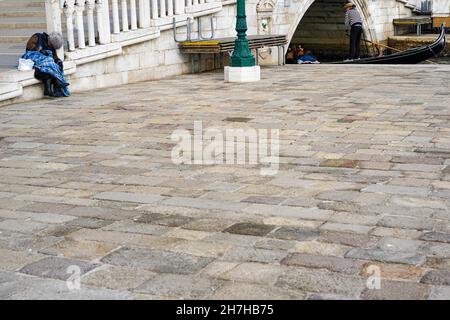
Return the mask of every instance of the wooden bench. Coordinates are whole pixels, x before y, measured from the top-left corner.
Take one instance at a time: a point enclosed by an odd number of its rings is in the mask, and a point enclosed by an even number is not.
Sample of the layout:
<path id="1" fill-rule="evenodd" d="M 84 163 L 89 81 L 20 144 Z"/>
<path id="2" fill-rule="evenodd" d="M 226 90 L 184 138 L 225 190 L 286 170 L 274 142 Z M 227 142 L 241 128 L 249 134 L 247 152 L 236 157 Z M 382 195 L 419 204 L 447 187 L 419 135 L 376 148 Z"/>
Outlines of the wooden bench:
<path id="1" fill-rule="evenodd" d="M 181 52 L 186 54 L 190 54 L 194 72 L 195 72 L 195 56 L 199 59 L 200 54 L 214 54 L 214 64 L 216 65 L 217 56 L 221 56 L 223 53 L 227 53 L 231 55 L 231 53 L 234 49 L 236 37 L 229 37 L 227 38 L 221 38 L 210 40 L 190 41 L 180 42 L 179 45 Z M 286 36 L 282 35 L 252 35 L 247 37 L 249 42 L 250 49 L 256 51 L 256 61 L 258 65 L 258 50 L 267 47 L 278 47 L 278 64 L 285 65 L 285 46 L 287 43 Z"/>
<path id="2" fill-rule="evenodd" d="M 419 37 L 422 33 L 422 26 L 425 25 L 432 24 L 432 18 L 428 16 L 416 16 L 418 17 L 401 18 L 395 19 L 393 20 L 394 28 L 394 34 L 398 36 L 398 26 L 402 26 L 409 25 L 416 26 L 417 34 Z"/>

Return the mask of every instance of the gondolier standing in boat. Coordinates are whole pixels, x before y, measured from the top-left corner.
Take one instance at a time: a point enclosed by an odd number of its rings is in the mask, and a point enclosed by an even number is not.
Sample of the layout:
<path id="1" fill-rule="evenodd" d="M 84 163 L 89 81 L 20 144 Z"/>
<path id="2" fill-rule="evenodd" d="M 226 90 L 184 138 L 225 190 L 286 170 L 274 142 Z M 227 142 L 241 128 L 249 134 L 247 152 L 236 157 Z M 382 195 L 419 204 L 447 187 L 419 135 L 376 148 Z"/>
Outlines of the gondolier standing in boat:
<path id="1" fill-rule="evenodd" d="M 349 2 L 344 5 L 344 9 L 346 10 L 345 20 L 345 24 L 347 29 L 347 35 L 350 28 L 350 55 L 349 59 L 351 60 L 360 59 L 360 47 L 361 39 L 363 31 L 363 22 L 361 16 L 357 10 L 355 4 Z"/>

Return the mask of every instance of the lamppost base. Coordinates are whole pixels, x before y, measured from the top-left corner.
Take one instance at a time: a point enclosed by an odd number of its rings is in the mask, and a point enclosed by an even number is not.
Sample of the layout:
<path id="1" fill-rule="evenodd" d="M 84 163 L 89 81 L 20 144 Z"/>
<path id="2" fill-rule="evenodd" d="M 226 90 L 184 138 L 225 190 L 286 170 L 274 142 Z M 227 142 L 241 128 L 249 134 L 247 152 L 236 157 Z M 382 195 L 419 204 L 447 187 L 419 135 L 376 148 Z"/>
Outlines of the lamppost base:
<path id="1" fill-rule="evenodd" d="M 224 69 L 224 76 L 225 82 L 253 82 L 261 80 L 260 75 L 260 67 L 258 66 L 246 67 L 232 67 L 226 66 Z"/>

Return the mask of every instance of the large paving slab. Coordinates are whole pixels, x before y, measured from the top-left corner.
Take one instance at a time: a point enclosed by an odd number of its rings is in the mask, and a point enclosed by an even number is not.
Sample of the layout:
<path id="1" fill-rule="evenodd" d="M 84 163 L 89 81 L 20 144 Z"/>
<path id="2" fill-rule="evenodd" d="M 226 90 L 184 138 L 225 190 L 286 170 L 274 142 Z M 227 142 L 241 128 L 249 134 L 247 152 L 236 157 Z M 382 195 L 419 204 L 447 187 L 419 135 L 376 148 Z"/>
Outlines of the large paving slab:
<path id="1" fill-rule="evenodd" d="M 177 299 L 448 299 L 450 290 L 450 106 L 449 66 L 432 65 L 412 66 L 342 66 L 320 65 L 263 68 L 261 82 L 245 84 L 225 84 L 221 72 L 189 75 L 78 94 L 66 99 L 47 99 L 0 108 L 0 293 L 1 299 L 124 299 L 150 297 Z M 194 130 L 194 121 L 202 121 L 203 129 L 280 129 L 279 171 L 273 176 L 261 176 L 261 165 L 237 164 L 194 165 L 173 163 L 171 156 L 177 142 L 170 138 L 175 129 Z M 69 290 L 74 268 L 79 271 L 81 289 Z"/>

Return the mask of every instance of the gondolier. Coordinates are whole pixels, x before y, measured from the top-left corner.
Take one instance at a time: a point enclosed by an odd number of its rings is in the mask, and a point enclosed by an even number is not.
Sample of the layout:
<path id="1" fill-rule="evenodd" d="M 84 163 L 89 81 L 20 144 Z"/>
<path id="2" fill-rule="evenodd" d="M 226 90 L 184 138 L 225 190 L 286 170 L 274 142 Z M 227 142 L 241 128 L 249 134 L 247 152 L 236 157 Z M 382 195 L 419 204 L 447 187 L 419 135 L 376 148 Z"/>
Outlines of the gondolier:
<path id="1" fill-rule="evenodd" d="M 347 29 L 347 35 L 350 28 L 350 54 L 349 59 L 351 60 L 360 59 L 360 47 L 361 39 L 363 31 L 363 22 L 361 16 L 357 10 L 355 4 L 349 2 L 344 5 L 344 9 L 346 10 L 345 20 L 345 24 Z"/>

